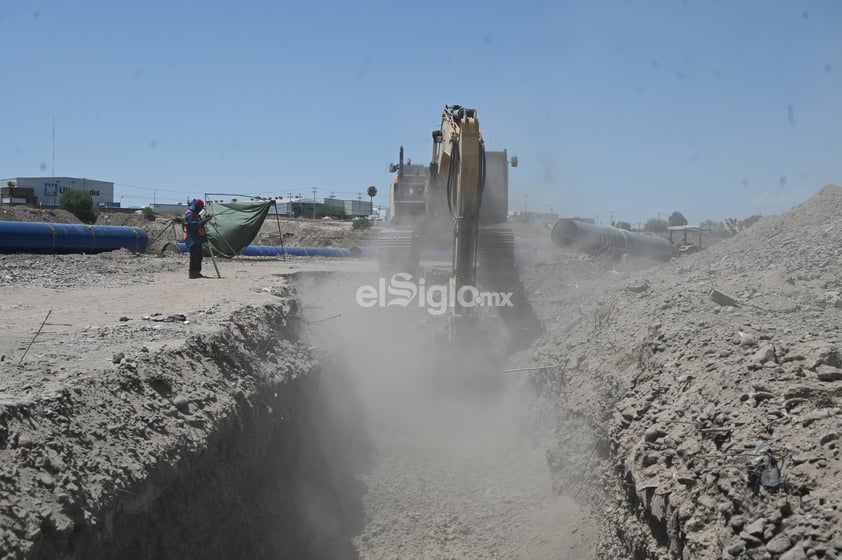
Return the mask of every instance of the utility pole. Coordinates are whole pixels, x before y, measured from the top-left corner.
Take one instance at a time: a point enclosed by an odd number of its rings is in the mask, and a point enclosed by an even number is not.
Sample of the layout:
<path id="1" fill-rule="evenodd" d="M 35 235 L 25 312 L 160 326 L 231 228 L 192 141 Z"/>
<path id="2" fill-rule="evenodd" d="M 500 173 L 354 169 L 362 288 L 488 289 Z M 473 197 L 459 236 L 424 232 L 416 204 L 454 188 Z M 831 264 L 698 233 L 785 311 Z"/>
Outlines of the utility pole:
<path id="1" fill-rule="evenodd" d="M 317 189 L 313 187 L 313 219 L 316 220 L 316 193 Z"/>
<path id="2" fill-rule="evenodd" d="M 613 216 L 614 214 L 613 210 L 611 211 L 610 212 L 610 223 L 609 225 L 613 227 L 614 225 L 614 220 Z"/>

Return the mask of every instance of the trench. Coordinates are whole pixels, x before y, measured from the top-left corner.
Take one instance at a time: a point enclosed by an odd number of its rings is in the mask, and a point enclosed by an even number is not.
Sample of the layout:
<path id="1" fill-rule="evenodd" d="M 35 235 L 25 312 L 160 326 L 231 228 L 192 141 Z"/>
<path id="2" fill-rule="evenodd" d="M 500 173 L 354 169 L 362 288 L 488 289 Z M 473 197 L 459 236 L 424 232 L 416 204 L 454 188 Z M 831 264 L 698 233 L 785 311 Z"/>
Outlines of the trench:
<path id="1" fill-rule="evenodd" d="M 43 558 L 227 558 L 356 558 L 351 536 L 360 532 L 362 488 L 355 477 L 367 460 L 359 425 L 353 418 L 360 413 L 358 404 L 344 398 L 341 420 L 324 400 L 323 380 L 334 373 L 330 360 L 321 364 L 303 339 L 296 301 L 289 300 L 285 304 L 243 309 L 218 334 L 192 339 L 186 348 L 163 352 L 138 365 L 138 376 L 122 376 L 120 390 L 141 406 L 156 402 L 178 404 L 161 421 L 169 443 L 143 479 L 132 484 L 120 472 L 98 498 L 107 505 L 88 519 L 81 514 L 95 499 L 89 497 L 65 508 L 75 523 L 70 534 L 45 524 L 28 557 Z M 215 391 L 205 412 L 175 399 L 200 385 Z"/>
<path id="2" fill-rule="evenodd" d="M 176 448 L 173 462 L 161 462 L 132 492 L 117 497 L 97 525 L 80 524 L 64 544 L 44 539 L 35 556 L 85 558 L 204 558 L 339 559 L 436 558 L 583 558 L 592 552 L 596 536 L 584 510 L 570 498 L 553 493 L 545 453 L 552 434 L 547 426 L 541 427 L 521 392 L 501 389 L 501 363 L 511 352 L 524 348 L 541 328 L 528 306 L 493 319 L 485 333 L 472 347 L 447 348 L 441 341 L 441 324 L 423 310 L 387 309 L 364 315 L 348 291 L 365 279 L 339 274 L 301 274 L 293 278 L 296 311 L 280 307 L 253 310 L 212 340 L 193 341 L 208 358 L 202 367 L 228 378 L 230 405 L 203 437 L 199 449 Z M 166 389 L 147 379 L 139 390 L 167 398 Z M 503 321 L 509 328 L 506 335 L 493 321 Z"/>

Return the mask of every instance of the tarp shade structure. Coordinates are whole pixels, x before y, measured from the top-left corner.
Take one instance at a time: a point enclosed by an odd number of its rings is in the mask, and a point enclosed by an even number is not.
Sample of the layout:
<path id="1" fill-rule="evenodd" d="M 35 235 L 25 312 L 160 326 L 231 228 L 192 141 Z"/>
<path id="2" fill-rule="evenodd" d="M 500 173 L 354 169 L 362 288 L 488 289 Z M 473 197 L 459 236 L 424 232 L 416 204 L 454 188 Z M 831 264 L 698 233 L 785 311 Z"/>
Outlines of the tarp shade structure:
<path id="1" fill-rule="evenodd" d="M 233 257 L 239 253 L 252 242 L 259 232 L 264 222 L 273 201 L 254 200 L 243 202 L 220 203 L 207 201 L 203 215 L 213 215 L 213 219 L 207 223 L 206 229 L 209 242 L 204 246 L 204 253 L 209 256 L 209 248 L 213 250 L 214 256 Z"/>

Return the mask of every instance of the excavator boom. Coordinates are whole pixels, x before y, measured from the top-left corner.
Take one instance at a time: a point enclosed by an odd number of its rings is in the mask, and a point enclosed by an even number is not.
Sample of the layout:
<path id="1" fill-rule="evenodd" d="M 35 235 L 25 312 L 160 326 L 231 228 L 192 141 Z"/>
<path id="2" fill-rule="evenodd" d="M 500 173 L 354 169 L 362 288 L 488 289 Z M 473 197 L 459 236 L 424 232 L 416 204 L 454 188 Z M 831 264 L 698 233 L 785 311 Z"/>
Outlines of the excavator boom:
<path id="1" fill-rule="evenodd" d="M 453 243 L 452 272 L 456 293 L 466 286 L 476 285 L 476 270 L 478 246 L 479 216 L 484 180 L 484 148 L 476 111 L 458 106 L 447 106 L 442 116 L 442 124 L 439 133 L 434 135 L 434 164 L 438 172 L 437 179 L 446 194 L 449 209 L 453 222 Z M 457 310 L 458 315 L 465 311 Z"/>

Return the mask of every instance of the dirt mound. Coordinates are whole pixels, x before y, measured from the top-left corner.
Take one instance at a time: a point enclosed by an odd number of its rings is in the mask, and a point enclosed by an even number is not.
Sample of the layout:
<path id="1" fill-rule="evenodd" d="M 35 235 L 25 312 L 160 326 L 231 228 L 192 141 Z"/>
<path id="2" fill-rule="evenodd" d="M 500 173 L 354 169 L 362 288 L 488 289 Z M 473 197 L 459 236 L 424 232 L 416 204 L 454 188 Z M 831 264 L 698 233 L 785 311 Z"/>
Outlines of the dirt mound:
<path id="1" fill-rule="evenodd" d="M 17 205 L 5 205 L 0 207 L 0 221 L 42 222 L 49 223 L 79 224 L 82 223 L 75 215 L 61 208 L 41 209 Z"/>
<path id="2" fill-rule="evenodd" d="M 800 206 L 780 216 L 766 218 L 739 235 L 699 254 L 642 272 L 603 270 L 568 256 L 526 276 L 527 284 L 537 291 L 559 289 L 540 311 L 548 331 L 531 351 L 533 361 L 561 365 L 534 379 L 560 402 L 558 439 L 549 457 L 558 491 L 569 493 L 583 491 L 602 504 L 609 534 L 620 538 L 603 542 L 604 558 L 632 555 L 653 558 L 777 558 L 834 557 L 842 553 L 839 504 L 842 493 L 842 467 L 838 447 L 842 421 L 842 308 L 840 301 L 842 253 L 842 188 L 829 186 Z M 725 300 L 711 291 L 729 295 L 735 305 L 721 305 Z"/>

